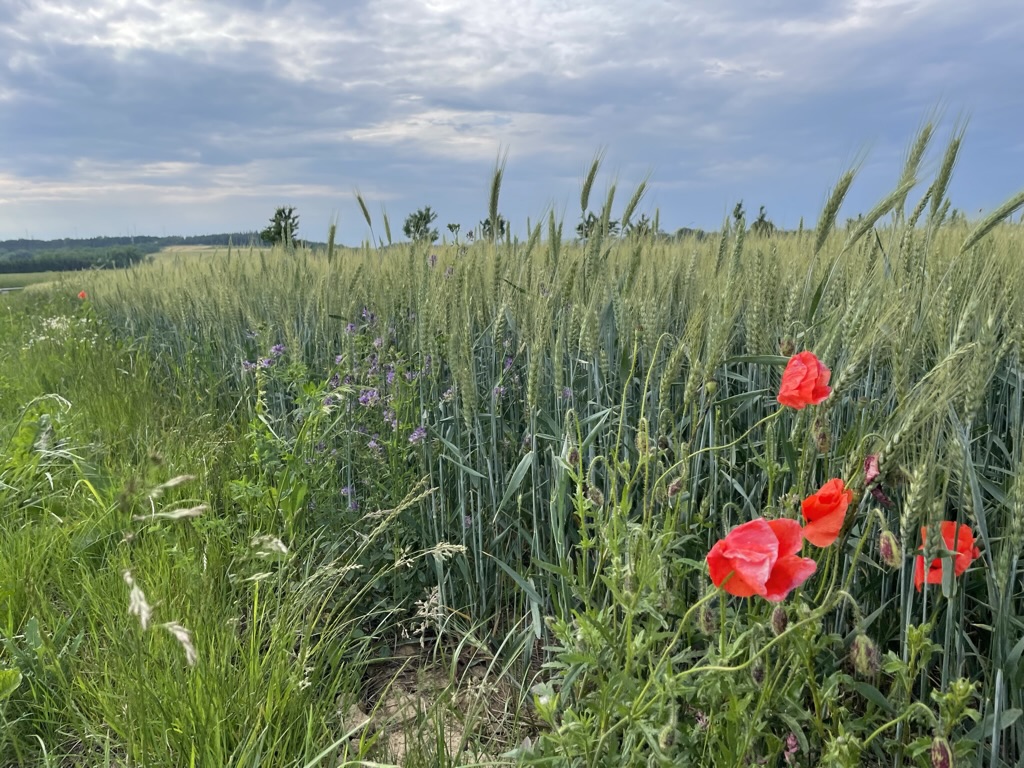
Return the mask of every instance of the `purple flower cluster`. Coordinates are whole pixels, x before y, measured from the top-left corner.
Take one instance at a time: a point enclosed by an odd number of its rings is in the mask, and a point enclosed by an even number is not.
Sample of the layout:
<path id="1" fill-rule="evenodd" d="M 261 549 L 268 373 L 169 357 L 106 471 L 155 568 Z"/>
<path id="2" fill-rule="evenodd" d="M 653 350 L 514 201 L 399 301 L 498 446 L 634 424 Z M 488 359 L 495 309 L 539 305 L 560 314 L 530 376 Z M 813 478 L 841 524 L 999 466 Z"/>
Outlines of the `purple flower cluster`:
<path id="1" fill-rule="evenodd" d="M 285 345 L 281 344 L 275 344 L 270 351 L 270 356 L 274 358 L 278 358 L 282 356 L 286 350 Z"/>
<path id="2" fill-rule="evenodd" d="M 426 436 L 426 430 L 424 426 L 419 426 L 410 434 L 409 443 L 413 444 L 417 444 L 423 441 Z"/>
<path id="3" fill-rule="evenodd" d="M 374 388 L 371 388 L 363 391 L 359 396 L 358 400 L 361 405 L 368 407 L 375 407 L 380 401 L 380 394 L 378 390 Z"/>

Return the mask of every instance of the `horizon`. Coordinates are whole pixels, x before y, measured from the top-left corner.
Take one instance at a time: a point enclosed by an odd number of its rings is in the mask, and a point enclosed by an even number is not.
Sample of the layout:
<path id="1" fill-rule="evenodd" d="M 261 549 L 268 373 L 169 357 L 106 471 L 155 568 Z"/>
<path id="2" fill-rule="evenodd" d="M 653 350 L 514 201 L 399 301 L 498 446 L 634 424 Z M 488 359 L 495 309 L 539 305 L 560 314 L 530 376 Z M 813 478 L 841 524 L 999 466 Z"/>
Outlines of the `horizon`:
<path id="1" fill-rule="evenodd" d="M 16 4 L 0 0 L 0 37 L 9 56 L 0 71 L 0 136 L 9 150 L 0 161 L 0 239 L 82 239 L 105 236 L 187 236 L 262 229 L 279 206 L 296 206 L 302 239 L 322 242 L 336 219 L 339 243 L 361 243 L 370 236 L 353 191 L 361 190 L 380 236 L 382 206 L 387 209 L 396 241 L 406 215 L 430 205 L 442 237 L 449 221 L 471 230 L 486 214 L 491 175 L 501 152 L 509 152 L 499 209 L 518 237 L 550 209 L 567 222 L 578 220 L 580 186 L 596 152 L 607 152 L 589 203 L 598 210 L 611 183 L 617 183 L 616 213 L 646 177 L 651 185 L 636 214 L 661 212 L 661 228 L 717 230 L 741 200 L 751 221 L 762 204 L 770 221 L 787 230 L 817 219 L 828 191 L 846 169 L 860 167 L 839 221 L 864 213 L 895 187 L 909 146 L 926 120 L 937 128 L 910 205 L 923 193 L 949 139 L 966 124 L 965 140 L 949 191 L 954 206 L 971 218 L 993 209 L 1024 187 L 1024 144 L 1016 128 L 1024 121 L 1024 97 L 1002 84 L 1024 80 L 1024 64 L 1014 43 L 1024 31 L 1024 9 L 1014 0 L 985 0 L 969 7 L 946 0 L 837 0 L 767 4 L 754 9 L 736 0 L 715 6 L 643 0 L 627 9 L 609 0 L 503 3 L 457 0 L 361 0 L 339 9 L 321 0 L 217 0 L 199 6 L 182 0 L 135 8 L 100 0 L 85 15 L 69 0 Z"/>

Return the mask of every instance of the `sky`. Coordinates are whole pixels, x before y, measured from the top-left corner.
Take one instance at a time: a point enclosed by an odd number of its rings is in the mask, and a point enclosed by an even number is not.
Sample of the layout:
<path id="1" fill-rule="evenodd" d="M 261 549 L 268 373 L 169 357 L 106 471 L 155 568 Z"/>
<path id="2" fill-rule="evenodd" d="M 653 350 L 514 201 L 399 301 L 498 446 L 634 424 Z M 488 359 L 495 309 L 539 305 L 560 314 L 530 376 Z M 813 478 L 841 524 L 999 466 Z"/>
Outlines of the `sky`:
<path id="1" fill-rule="evenodd" d="M 397 240 L 407 214 L 429 204 L 443 233 L 451 221 L 468 230 L 487 215 L 490 178 L 499 155 L 508 152 L 499 208 L 517 235 L 553 209 L 572 229 L 580 214 L 580 184 L 597 151 L 605 156 L 589 205 L 597 209 L 614 183 L 618 215 L 638 183 L 649 181 L 639 212 L 660 213 L 661 228 L 718 228 L 740 199 L 752 218 L 763 204 L 774 223 L 789 228 L 815 221 L 831 185 L 852 165 L 860 169 L 840 219 L 865 211 L 894 187 L 909 145 L 925 120 L 937 121 L 936 141 L 923 170 L 933 175 L 949 136 L 966 121 L 966 139 L 950 191 L 954 205 L 974 217 L 1024 188 L 1024 0 L 235 0 L 0 0 L 0 239 L 193 234 L 260 230 L 280 205 L 294 206 L 300 215 L 300 237 L 321 241 L 334 220 L 342 243 L 358 244 L 370 233 L 355 200 L 355 189 L 366 199 L 378 237 L 385 209 Z"/>

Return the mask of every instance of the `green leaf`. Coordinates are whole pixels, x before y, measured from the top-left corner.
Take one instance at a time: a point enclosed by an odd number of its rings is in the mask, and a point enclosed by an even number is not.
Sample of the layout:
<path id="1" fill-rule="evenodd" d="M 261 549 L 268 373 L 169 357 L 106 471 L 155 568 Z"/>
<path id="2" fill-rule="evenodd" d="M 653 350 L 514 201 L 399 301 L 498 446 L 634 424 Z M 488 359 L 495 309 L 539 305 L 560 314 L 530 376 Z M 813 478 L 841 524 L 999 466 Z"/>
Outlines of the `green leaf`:
<path id="1" fill-rule="evenodd" d="M 15 692 L 21 683 L 22 677 L 20 670 L 16 669 L 0 669 L 0 701 L 5 700 Z"/>
<path id="2" fill-rule="evenodd" d="M 849 687 L 856 691 L 864 698 L 877 706 L 889 716 L 896 716 L 896 710 L 882 692 L 876 687 L 863 681 L 856 680 L 848 676 L 844 676 L 844 680 Z"/>
<path id="3" fill-rule="evenodd" d="M 537 603 L 543 603 L 543 600 L 532 584 L 527 581 L 524 577 L 513 569 L 507 564 L 493 555 L 488 554 L 494 561 L 527 595 L 531 600 Z"/>
<path id="4" fill-rule="evenodd" d="M 994 713 L 990 712 L 967 734 L 967 739 L 974 741 L 981 741 L 992 734 L 995 721 Z M 1024 710 L 1015 708 L 1008 709 L 1000 713 L 997 727 L 995 728 L 996 732 L 1000 732 L 1008 728 L 1016 722 L 1024 712 Z"/>
<path id="5" fill-rule="evenodd" d="M 745 364 L 785 366 L 788 362 L 790 358 L 779 355 L 741 355 L 728 358 L 721 365 Z"/>
<path id="6" fill-rule="evenodd" d="M 37 618 L 33 616 L 26 622 L 24 634 L 27 645 L 34 651 L 38 653 L 43 646 L 43 642 L 39 626 L 39 622 Z"/>
<path id="7" fill-rule="evenodd" d="M 501 510 L 516 492 L 521 484 L 527 472 L 530 468 L 536 451 L 530 450 L 521 460 L 511 476 L 497 508 L 496 512 Z"/>

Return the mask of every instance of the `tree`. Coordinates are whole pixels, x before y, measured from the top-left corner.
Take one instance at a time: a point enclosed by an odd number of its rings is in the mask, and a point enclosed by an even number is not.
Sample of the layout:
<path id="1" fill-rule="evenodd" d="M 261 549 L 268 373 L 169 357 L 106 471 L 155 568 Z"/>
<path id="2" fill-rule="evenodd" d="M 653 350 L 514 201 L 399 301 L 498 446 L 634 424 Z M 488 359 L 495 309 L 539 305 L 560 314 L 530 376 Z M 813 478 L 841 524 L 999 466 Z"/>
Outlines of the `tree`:
<path id="1" fill-rule="evenodd" d="M 576 233 L 581 240 L 587 240 L 596 230 L 601 221 L 601 219 L 591 211 L 581 218 L 580 222 L 576 225 Z M 609 220 L 607 234 L 613 236 L 617 235 L 619 230 L 619 225 L 617 220 Z"/>
<path id="2" fill-rule="evenodd" d="M 295 211 L 294 207 L 278 207 L 267 228 L 260 232 L 260 239 L 272 245 L 282 245 L 289 247 L 294 246 L 299 224 L 299 218 Z"/>
<path id="3" fill-rule="evenodd" d="M 639 219 L 630 221 L 625 230 L 625 234 L 638 238 L 644 238 L 651 237 L 654 233 L 653 222 L 647 214 L 642 214 Z"/>
<path id="4" fill-rule="evenodd" d="M 760 236 L 769 236 L 774 234 L 777 229 L 776 225 L 767 218 L 765 206 L 761 206 L 758 217 L 750 226 L 751 233 Z"/>
<path id="5" fill-rule="evenodd" d="M 403 231 L 406 236 L 415 242 L 435 242 L 439 236 L 438 230 L 431 228 L 432 223 L 436 220 L 437 214 L 431 210 L 429 205 L 409 215 L 403 225 Z"/>
<path id="6" fill-rule="evenodd" d="M 492 226 L 490 218 L 480 221 L 479 226 L 482 238 L 489 241 L 505 238 L 508 230 L 508 223 L 502 215 L 498 214 L 497 219 L 497 233 L 492 232 Z"/>

